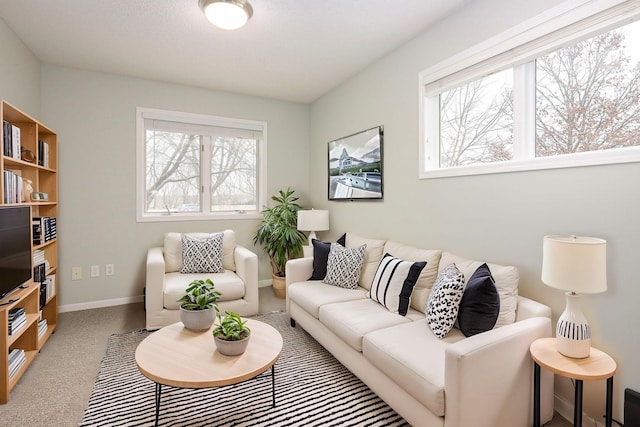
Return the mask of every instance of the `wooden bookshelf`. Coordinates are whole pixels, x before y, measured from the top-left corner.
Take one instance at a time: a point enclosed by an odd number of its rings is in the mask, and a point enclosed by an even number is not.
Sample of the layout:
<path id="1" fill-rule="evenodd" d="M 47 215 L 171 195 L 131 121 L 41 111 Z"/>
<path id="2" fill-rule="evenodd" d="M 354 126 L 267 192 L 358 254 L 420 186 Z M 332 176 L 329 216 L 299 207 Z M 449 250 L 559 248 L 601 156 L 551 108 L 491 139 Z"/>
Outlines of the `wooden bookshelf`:
<path id="1" fill-rule="evenodd" d="M 57 135 L 47 127 L 10 104 L 2 100 L 0 104 L 0 116 L 3 121 L 19 128 L 21 149 L 20 156 L 5 156 L 5 127 L 0 128 L 0 206 L 30 206 L 31 218 L 42 217 L 57 218 L 58 208 L 58 179 L 57 172 L 58 160 L 57 156 L 58 146 Z M 58 274 L 58 242 L 57 237 L 39 244 L 32 244 L 31 251 L 42 250 L 49 265 L 45 276 L 54 278 L 54 286 L 44 306 L 40 309 L 40 283 L 35 283 L 33 273 L 31 279 L 24 283 L 22 288 L 5 297 L 0 303 L 6 303 L 9 299 L 16 302 L 0 306 L 0 386 L 0 405 L 8 402 L 11 391 L 56 329 L 58 312 L 57 304 Z M 5 190 L 5 171 L 10 171 L 24 181 L 29 179 L 34 192 L 47 193 L 47 200 L 33 201 L 25 191 L 20 195 L 7 194 Z M 9 311 L 17 307 L 25 308 L 27 324 L 13 335 L 9 335 Z M 14 349 L 22 349 L 25 353 L 25 362 L 11 377 L 9 373 L 9 352 Z M 41 336 L 38 332 L 38 322 L 41 318 L 47 320 L 47 330 Z M 43 149 L 46 143 L 47 150 Z"/>

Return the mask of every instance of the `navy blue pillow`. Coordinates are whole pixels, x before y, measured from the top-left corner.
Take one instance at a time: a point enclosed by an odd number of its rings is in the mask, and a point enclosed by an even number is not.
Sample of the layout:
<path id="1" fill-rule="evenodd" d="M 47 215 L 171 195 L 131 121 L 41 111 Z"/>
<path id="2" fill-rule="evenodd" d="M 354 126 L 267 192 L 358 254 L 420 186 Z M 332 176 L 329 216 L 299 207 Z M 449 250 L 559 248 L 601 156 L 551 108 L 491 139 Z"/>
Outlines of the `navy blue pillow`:
<path id="1" fill-rule="evenodd" d="M 466 337 L 493 329 L 497 321 L 500 309 L 500 304 L 499 295 L 489 268 L 485 262 L 476 270 L 468 281 L 466 286 L 460 303 L 458 315 L 458 324 L 460 329 Z"/>
<path id="2" fill-rule="evenodd" d="M 321 280 L 325 278 L 327 271 L 328 256 L 331 248 L 331 243 L 326 243 L 312 238 L 313 252 L 313 273 L 309 280 Z M 344 247 L 345 245 L 346 233 L 336 241 Z"/>

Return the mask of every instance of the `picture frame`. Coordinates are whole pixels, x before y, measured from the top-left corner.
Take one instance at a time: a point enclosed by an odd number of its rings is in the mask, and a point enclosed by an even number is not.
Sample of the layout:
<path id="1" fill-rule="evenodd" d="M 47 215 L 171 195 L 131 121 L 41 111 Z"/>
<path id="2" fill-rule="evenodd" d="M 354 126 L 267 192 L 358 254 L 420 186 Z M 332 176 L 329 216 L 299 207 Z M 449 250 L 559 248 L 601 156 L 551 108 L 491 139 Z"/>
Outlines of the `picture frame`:
<path id="1" fill-rule="evenodd" d="M 328 142 L 328 200 L 383 200 L 383 141 L 384 131 L 383 126 L 378 126 Z"/>

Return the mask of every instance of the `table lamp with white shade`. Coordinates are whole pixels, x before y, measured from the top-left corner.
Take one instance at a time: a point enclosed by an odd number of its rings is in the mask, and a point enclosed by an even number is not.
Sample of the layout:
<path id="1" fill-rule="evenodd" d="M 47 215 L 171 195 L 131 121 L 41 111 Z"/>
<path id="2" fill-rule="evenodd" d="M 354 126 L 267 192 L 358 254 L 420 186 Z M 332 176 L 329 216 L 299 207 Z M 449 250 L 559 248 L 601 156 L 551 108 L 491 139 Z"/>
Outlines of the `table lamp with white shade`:
<path id="1" fill-rule="evenodd" d="M 310 231 L 308 241 L 310 247 L 312 244 L 312 239 L 317 239 L 315 231 L 324 231 L 329 230 L 329 214 L 328 210 L 317 210 L 313 209 L 311 210 L 299 210 L 297 218 L 297 229 L 301 231 Z"/>
<path id="2" fill-rule="evenodd" d="M 570 358 L 585 358 L 589 356 L 591 345 L 591 330 L 588 322 L 581 310 L 579 302 L 580 294 L 585 293 L 598 293 L 606 291 L 607 287 L 606 270 L 606 240 L 594 237 L 549 235 L 544 237 L 543 244 L 542 281 L 548 286 L 568 291 L 566 295 L 566 308 L 558 320 L 556 331 L 557 348 L 560 353 Z"/>

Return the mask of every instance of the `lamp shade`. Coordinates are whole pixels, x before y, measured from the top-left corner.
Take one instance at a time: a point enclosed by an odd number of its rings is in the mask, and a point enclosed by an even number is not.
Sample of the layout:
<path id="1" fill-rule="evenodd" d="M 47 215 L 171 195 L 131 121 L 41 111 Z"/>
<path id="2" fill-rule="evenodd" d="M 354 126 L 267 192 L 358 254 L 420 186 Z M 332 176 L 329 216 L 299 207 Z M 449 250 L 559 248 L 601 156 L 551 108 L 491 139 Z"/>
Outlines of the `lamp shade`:
<path id="1" fill-rule="evenodd" d="M 597 293 L 606 291 L 607 287 L 606 268 L 606 240 L 594 237 L 549 235 L 544 237 L 543 244 L 542 280 L 547 286 L 577 293 Z"/>
<path id="2" fill-rule="evenodd" d="M 298 211 L 297 222 L 297 229 L 303 231 L 320 231 L 329 230 L 329 214 L 328 210 L 314 210 L 302 210 Z"/>

